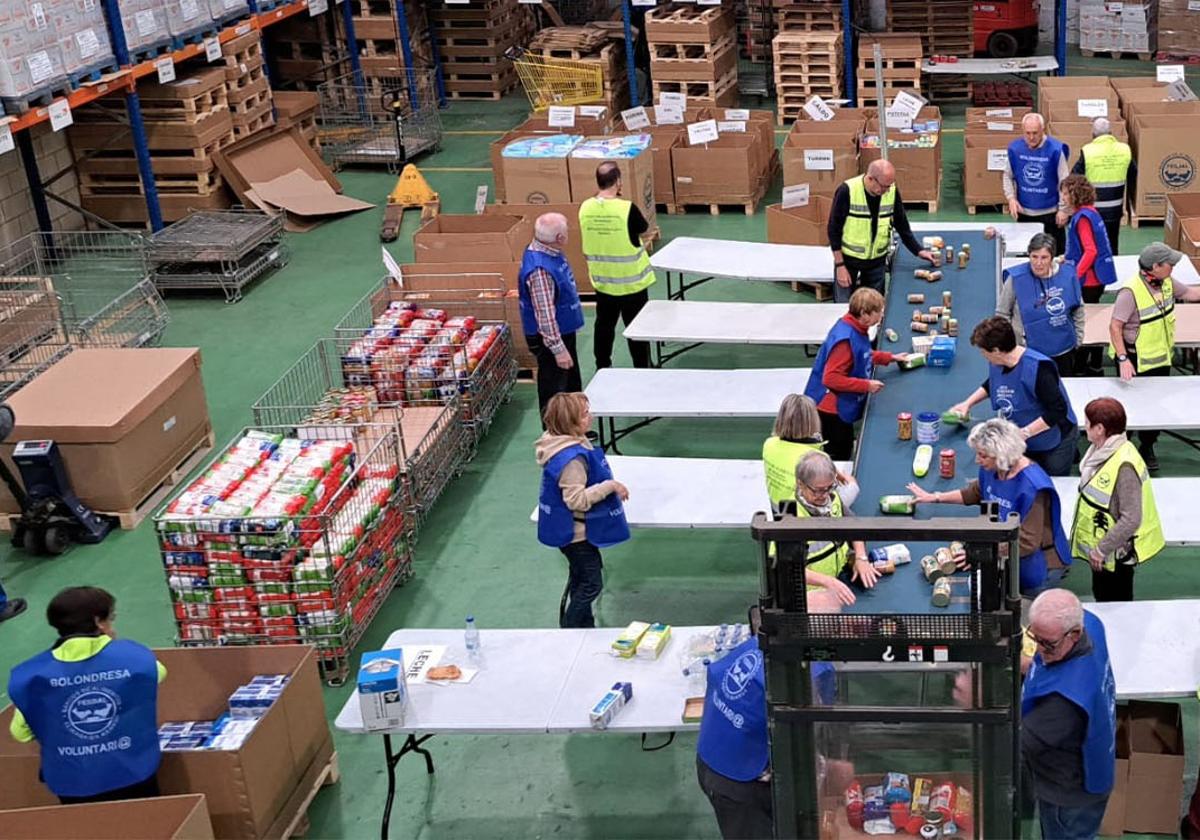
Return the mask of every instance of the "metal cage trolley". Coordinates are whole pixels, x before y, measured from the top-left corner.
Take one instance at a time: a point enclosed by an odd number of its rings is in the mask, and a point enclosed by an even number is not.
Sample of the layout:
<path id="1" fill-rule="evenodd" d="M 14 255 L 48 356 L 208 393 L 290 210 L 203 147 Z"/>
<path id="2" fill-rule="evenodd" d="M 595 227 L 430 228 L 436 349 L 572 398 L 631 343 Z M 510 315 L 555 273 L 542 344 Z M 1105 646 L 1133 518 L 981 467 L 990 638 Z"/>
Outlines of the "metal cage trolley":
<path id="1" fill-rule="evenodd" d="M 303 427 L 247 428 L 155 515 L 155 523 L 180 645 L 251 644 L 315 644 L 323 678 L 334 686 L 346 680 L 352 650 L 393 588 L 412 575 L 412 518 L 403 496 L 400 442 L 393 428 L 364 443 L 349 427 L 320 429 L 321 438 L 308 438 Z"/>
<path id="2" fill-rule="evenodd" d="M 407 162 L 422 154 L 440 148 L 442 134 L 435 75 L 433 69 L 416 68 L 397 77 L 370 77 L 357 79 L 351 74 L 319 85 L 318 136 L 322 154 L 334 169 L 348 165 L 382 166 L 395 174 Z"/>
<path id="3" fill-rule="evenodd" d="M 464 420 L 463 401 L 456 392 L 445 401 L 426 406 L 422 391 L 409 390 L 401 369 L 398 379 L 388 367 L 386 354 L 381 354 L 375 368 L 360 356 L 354 346 L 360 339 L 320 339 L 251 406 L 256 425 L 296 425 L 306 430 L 335 425 L 353 429 L 364 438 L 378 434 L 380 429 L 392 429 L 400 441 L 404 477 L 418 523 L 424 517 L 452 478 L 461 472 L 472 447 L 472 438 Z"/>
<path id="4" fill-rule="evenodd" d="M 269 215 L 258 210 L 236 209 L 225 211 L 197 211 L 154 234 L 148 243 L 148 257 L 156 286 L 161 290 L 220 290 L 228 303 L 237 302 L 248 284 L 270 272 L 286 265 L 291 255 L 284 234 L 284 214 Z"/>
<path id="5" fill-rule="evenodd" d="M 75 348 L 98 347 L 140 347 L 158 344 L 169 321 L 169 312 L 152 281 L 146 259 L 144 238 L 139 233 L 105 232 L 41 232 L 30 234 L 0 249 L 0 397 L 20 387 Z"/>

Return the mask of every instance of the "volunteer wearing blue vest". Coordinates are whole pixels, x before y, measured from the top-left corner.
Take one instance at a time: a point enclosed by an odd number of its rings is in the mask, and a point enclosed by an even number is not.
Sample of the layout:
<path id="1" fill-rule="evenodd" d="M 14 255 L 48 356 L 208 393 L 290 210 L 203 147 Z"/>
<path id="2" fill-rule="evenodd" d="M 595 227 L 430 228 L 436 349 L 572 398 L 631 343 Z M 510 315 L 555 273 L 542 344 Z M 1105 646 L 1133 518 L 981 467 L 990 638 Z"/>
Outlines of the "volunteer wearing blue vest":
<path id="1" fill-rule="evenodd" d="M 872 378 L 875 364 L 884 365 L 907 359 L 907 355 L 872 350 L 868 330 L 882 322 L 884 307 L 883 295 L 874 289 L 864 287 L 856 290 L 850 298 L 848 312 L 830 331 L 815 359 L 804 393 L 816 403 L 821 422 L 822 435 L 826 443 L 825 452 L 835 460 L 851 460 L 855 438 L 854 424 L 861 418 L 868 394 L 877 392 L 884 387 L 884 382 Z"/>
<path id="2" fill-rule="evenodd" d="M 1028 249 L 1029 262 L 1006 270 L 997 303 L 996 314 L 1010 319 L 1015 332 L 1026 346 L 1054 360 L 1061 376 L 1074 376 L 1076 351 L 1083 339 L 1085 326 L 1085 313 L 1080 296 L 1074 265 L 1068 261 L 1055 266 L 1054 239 L 1046 234 L 1040 233 L 1031 237 Z"/>
<path id="3" fill-rule="evenodd" d="M 1043 837 L 1058 840 L 1090 840 L 1097 836 L 1115 779 L 1116 704 L 1114 679 L 1108 653 L 1104 624 L 1095 615 L 1084 610 L 1077 597 L 1066 589 L 1053 589 L 1039 595 L 1030 608 L 1029 635 L 1037 647 L 1022 687 L 1021 749 L 1023 760 L 1030 774 Z"/>
<path id="4" fill-rule="evenodd" d="M 539 414 L 544 412 L 550 397 L 557 393 L 582 391 L 582 386 L 576 344 L 576 333 L 583 327 L 584 319 L 574 276 L 563 251 L 568 241 L 568 222 L 563 214 L 549 213 L 538 217 L 535 223 L 533 240 L 526 249 L 520 270 L 518 289 L 520 315 L 526 342 L 537 362 L 537 382 Z"/>
<path id="5" fill-rule="evenodd" d="M 592 445 L 586 436 L 591 424 L 587 398 L 581 393 L 559 393 L 550 398 L 543 419 L 545 431 L 535 444 L 536 461 L 543 471 L 538 506 L 538 539 L 543 545 L 558 548 L 567 559 L 569 566 L 568 580 L 560 604 L 560 626 L 566 628 L 590 628 L 595 626 L 592 605 L 602 590 L 602 559 L 599 550 L 628 540 L 630 536 L 622 502 L 630 497 L 627 488 L 614 478 L 603 451 Z"/>
<path id="6" fill-rule="evenodd" d="M 1007 165 L 1002 177 L 1002 185 L 1010 215 L 1016 221 L 1041 223 L 1044 231 L 1055 238 L 1057 253 L 1064 251 L 1064 234 L 1058 219 L 1058 212 L 1064 209 L 1059 204 L 1059 184 L 1069 173 L 1069 146 L 1045 134 L 1045 119 L 1039 113 L 1029 113 L 1022 120 L 1023 137 L 1010 142 L 1007 151 Z"/>
<path id="7" fill-rule="evenodd" d="M 975 453 L 975 461 L 979 466 L 978 477 L 959 490 L 930 493 L 914 483 L 907 485 L 917 502 L 970 505 L 993 502 L 998 504 L 1004 517 L 1014 513 L 1019 515 L 1020 589 L 1022 594 L 1031 595 L 1046 585 L 1049 571 L 1071 563 L 1070 545 L 1061 523 L 1061 504 L 1053 483 L 1045 471 L 1024 454 L 1025 441 L 1016 426 L 1006 419 L 994 418 L 974 426 L 968 436 L 968 444 Z"/>
<path id="8" fill-rule="evenodd" d="M 1074 265 L 1079 282 L 1081 299 L 1085 303 L 1098 303 L 1107 287 L 1116 282 L 1115 247 L 1109 239 L 1108 222 L 1101 215 L 1096 205 L 1098 191 L 1084 176 L 1072 174 L 1061 184 L 1060 199 L 1070 216 L 1066 234 L 1066 260 Z M 1076 366 L 1081 375 L 1103 376 L 1103 349 L 1099 346 L 1091 346 L 1078 352 Z"/>
<path id="9" fill-rule="evenodd" d="M 7 688 L 16 708 L 9 731 L 18 742 L 37 741 L 41 749 L 41 780 L 65 804 L 157 796 L 158 790 L 156 774 L 161 758 L 157 730 L 157 686 L 167 673 L 148 648 L 133 641 L 116 639 L 112 624 L 115 614 L 115 599 L 105 590 L 92 587 L 72 587 L 59 592 L 47 607 L 47 620 L 60 636 L 52 648 L 13 668 Z"/>
<path id="10" fill-rule="evenodd" d="M 9 598 L 1 582 L 0 584 L 0 622 L 13 618 L 21 614 L 26 610 L 27 604 L 25 599 L 17 598 Z"/>
<path id="11" fill-rule="evenodd" d="M 1085 176 L 1093 186 L 1096 192 L 1095 206 L 1104 223 L 1110 246 L 1114 254 L 1118 253 L 1120 225 L 1124 210 L 1127 188 L 1134 188 L 1137 180 L 1137 167 L 1130 146 L 1113 136 L 1110 120 L 1102 117 L 1094 119 L 1092 126 L 1092 141 L 1084 145 L 1071 173 Z"/>
<path id="12" fill-rule="evenodd" d="M 979 323 L 972 332 L 971 341 L 989 363 L 989 377 L 967 399 L 951 407 L 950 411 L 966 418 L 974 405 L 988 399 L 997 415 L 1015 423 L 1026 440 L 1026 451 L 1030 459 L 1042 466 L 1050 476 L 1068 475 L 1075 460 L 1078 435 L 1077 421 L 1056 365 L 1051 359 L 1035 350 L 1019 345 L 1011 322 L 1000 316 L 992 316 Z"/>

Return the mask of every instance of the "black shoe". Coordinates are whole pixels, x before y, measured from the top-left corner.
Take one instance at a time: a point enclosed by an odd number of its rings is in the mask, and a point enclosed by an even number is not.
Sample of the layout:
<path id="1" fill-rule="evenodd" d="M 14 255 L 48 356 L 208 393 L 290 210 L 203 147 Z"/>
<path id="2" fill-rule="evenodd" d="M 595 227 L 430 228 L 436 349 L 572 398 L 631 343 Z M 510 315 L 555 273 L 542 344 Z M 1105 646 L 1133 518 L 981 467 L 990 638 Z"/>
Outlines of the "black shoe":
<path id="1" fill-rule="evenodd" d="M 19 598 L 15 598 L 7 601 L 3 609 L 0 609 L 0 622 L 6 621 L 23 613 L 27 607 L 27 603 L 25 599 Z"/>
<path id="2" fill-rule="evenodd" d="M 1160 464 L 1152 447 L 1139 447 L 1139 453 L 1142 457 L 1146 465 L 1148 471 L 1153 472 L 1158 472 L 1160 468 Z"/>

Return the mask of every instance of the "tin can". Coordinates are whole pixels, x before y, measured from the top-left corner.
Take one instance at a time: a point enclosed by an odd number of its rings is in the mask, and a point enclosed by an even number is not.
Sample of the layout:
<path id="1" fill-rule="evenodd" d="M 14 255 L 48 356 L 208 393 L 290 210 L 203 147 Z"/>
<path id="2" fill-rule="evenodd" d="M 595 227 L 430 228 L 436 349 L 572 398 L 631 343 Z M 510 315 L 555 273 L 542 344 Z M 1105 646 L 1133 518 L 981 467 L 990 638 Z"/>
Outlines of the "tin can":
<path id="1" fill-rule="evenodd" d="M 930 282 L 934 282 L 939 281 L 943 278 L 943 273 L 940 271 L 931 271 L 926 279 Z"/>
<path id="2" fill-rule="evenodd" d="M 932 606 L 945 607 L 949 606 L 951 598 L 951 583 L 949 577 L 941 577 L 934 582 L 931 597 Z"/>
<path id="3" fill-rule="evenodd" d="M 920 826 L 918 837 L 919 836 L 920 840 L 937 840 L 941 833 L 939 828 L 937 826 L 926 823 Z"/>
<path id="4" fill-rule="evenodd" d="M 952 292 L 949 290 L 944 290 L 942 294 L 942 305 L 945 307 L 950 307 L 952 299 Z"/>
<path id="5" fill-rule="evenodd" d="M 924 314 L 921 309 L 917 308 L 913 310 L 912 321 L 916 322 L 920 322 L 924 320 L 923 317 Z"/>
<path id="6" fill-rule="evenodd" d="M 897 415 L 898 431 L 898 440 L 911 440 L 913 432 L 913 420 L 911 412 L 902 412 Z"/>
<path id="7" fill-rule="evenodd" d="M 932 260 L 931 258 L 932 265 L 936 267 L 941 265 L 942 261 L 942 254 L 940 250 L 934 249 L 931 253 Z"/>
<path id="8" fill-rule="evenodd" d="M 945 245 L 945 260 L 948 265 L 954 261 L 955 253 L 953 245 Z"/>
<path id="9" fill-rule="evenodd" d="M 948 334 L 950 317 L 944 313 L 939 317 L 938 326 L 943 333 Z"/>
<path id="10" fill-rule="evenodd" d="M 922 293 L 913 293 L 907 295 L 907 302 L 910 304 L 923 304 L 925 300 L 925 295 Z"/>
<path id="11" fill-rule="evenodd" d="M 937 549 L 934 556 L 943 574 L 948 575 L 955 573 L 957 570 L 957 565 L 954 559 L 953 555 L 948 547 L 944 546 Z"/>
<path id="12" fill-rule="evenodd" d="M 916 436 L 918 443 L 927 444 L 937 443 L 940 435 L 940 415 L 935 412 L 920 412 L 916 419 Z"/>
<path id="13" fill-rule="evenodd" d="M 910 514 L 914 512 L 915 504 L 915 496 L 901 494 L 899 495 L 887 495 L 880 497 L 880 509 L 882 513 L 889 514 Z"/>
<path id="14" fill-rule="evenodd" d="M 971 250 L 971 246 L 970 243 L 962 243 L 960 246 L 960 251 L 965 251 L 969 254 Z"/>
<path id="15" fill-rule="evenodd" d="M 924 555 L 920 561 L 920 568 L 926 580 L 932 583 L 945 576 L 940 567 L 934 555 Z"/>
<path id="16" fill-rule="evenodd" d="M 969 251 L 960 251 L 958 258 L 958 269 L 965 269 L 970 258 L 970 254 Z"/>
<path id="17" fill-rule="evenodd" d="M 954 477 L 956 469 L 956 455 L 955 450 L 948 448 L 942 450 L 939 454 L 939 474 L 941 478 L 949 479 Z"/>
<path id="18" fill-rule="evenodd" d="M 929 329 L 929 325 L 923 322 L 913 321 L 910 325 L 910 329 L 915 332 L 924 333 L 928 332 Z"/>
<path id="19" fill-rule="evenodd" d="M 891 328 L 885 329 L 885 335 L 889 342 L 898 342 L 899 337 L 896 331 Z"/>
<path id="20" fill-rule="evenodd" d="M 923 323 L 932 324 L 937 324 L 939 320 L 939 316 L 931 313 L 922 313 L 919 318 Z"/>
<path id="21" fill-rule="evenodd" d="M 958 320 L 955 318 L 949 318 L 947 324 L 946 334 L 952 337 L 958 337 Z"/>
<path id="22" fill-rule="evenodd" d="M 913 274 L 916 279 L 928 280 L 931 272 L 926 269 L 916 269 Z"/>
<path id="23" fill-rule="evenodd" d="M 932 305 L 928 307 L 928 313 L 940 316 L 944 313 L 944 307 L 937 305 Z"/>
<path id="24" fill-rule="evenodd" d="M 950 551 L 956 562 L 961 562 L 966 560 L 966 551 L 965 544 L 960 541 L 952 541 L 949 546 Z"/>

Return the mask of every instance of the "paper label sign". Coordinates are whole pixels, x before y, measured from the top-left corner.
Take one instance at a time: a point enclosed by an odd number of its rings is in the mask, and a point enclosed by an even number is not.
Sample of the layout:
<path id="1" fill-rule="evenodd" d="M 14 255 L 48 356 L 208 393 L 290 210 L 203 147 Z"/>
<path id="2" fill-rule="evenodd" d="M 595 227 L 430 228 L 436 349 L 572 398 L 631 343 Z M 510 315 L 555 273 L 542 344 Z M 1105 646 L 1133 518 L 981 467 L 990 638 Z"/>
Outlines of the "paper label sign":
<path id="1" fill-rule="evenodd" d="M 724 119 L 730 121 L 747 121 L 751 118 L 750 109 L 725 109 L 724 114 Z"/>
<path id="2" fill-rule="evenodd" d="M 987 152 L 987 171 L 1005 171 L 1008 164 L 1008 157 L 1006 149 L 989 149 Z"/>
<path id="3" fill-rule="evenodd" d="M 1186 83 L 1182 80 L 1172 82 L 1168 85 L 1167 90 L 1169 98 L 1174 101 L 1192 101 L 1196 99 L 1196 95 Z"/>
<path id="4" fill-rule="evenodd" d="M 911 115 L 912 119 L 916 119 L 921 109 L 926 104 L 926 100 L 920 97 L 902 90 L 894 99 L 890 109 L 903 109 Z"/>
<path id="5" fill-rule="evenodd" d="M 807 101 L 803 107 L 804 111 L 815 121 L 828 121 L 834 118 L 833 110 L 818 96 L 814 95 Z"/>
<path id="6" fill-rule="evenodd" d="M 388 251 L 386 247 L 381 247 L 383 262 L 389 276 L 395 280 L 398 286 L 403 286 L 403 281 L 402 272 L 400 266 Z"/>
<path id="7" fill-rule="evenodd" d="M 585 105 L 583 106 L 578 106 L 578 112 L 580 116 L 596 119 L 601 119 L 607 114 L 607 106 Z"/>
<path id="8" fill-rule="evenodd" d="M 986 123 L 988 131 L 997 131 L 1010 132 L 1014 130 L 1014 124 L 1010 122 L 992 122 L 990 121 Z"/>
<path id="9" fill-rule="evenodd" d="M 727 120 L 727 121 L 717 121 L 717 128 L 719 133 L 746 133 L 746 121 L 737 121 Z"/>
<path id="10" fill-rule="evenodd" d="M 662 105 L 672 106 L 681 111 L 686 110 L 687 104 L 687 95 L 684 93 L 669 93 L 660 93 L 659 104 Z"/>
<path id="11" fill-rule="evenodd" d="M 891 128 L 904 129 L 911 128 L 913 118 L 910 112 L 905 109 L 887 108 L 885 112 L 885 124 L 887 128 Z"/>
<path id="12" fill-rule="evenodd" d="M 1114 2 L 1110 1 L 1105 3 L 1105 10 L 1111 14 L 1120 14 L 1123 10 L 1123 2 Z"/>
<path id="13" fill-rule="evenodd" d="M 168 83 L 175 80 L 176 75 L 174 59 L 170 56 L 166 56 L 158 59 L 155 63 L 159 83 Z"/>
<path id="14" fill-rule="evenodd" d="M 210 63 L 219 60 L 223 54 L 219 40 L 214 37 L 204 39 L 206 60 Z"/>
<path id="15" fill-rule="evenodd" d="M 96 35 L 94 30 L 89 28 L 75 33 L 75 39 L 82 58 L 88 58 L 96 54 L 100 49 L 99 39 Z"/>
<path id="16" fill-rule="evenodd" d="M 1012 118 L 1014 114 L 1012 108 L 1002 108 L 1000 109 L 987 109 L 985 112 L 985 117 Z"/>
<path id="17" fill-rule="evenodd" d="M 483 214 L 486 206 L 488 194 L 488 185 L 480 185 L 477 189 L 475 204 L 475 212 L 478 216 Z"/>
<path id="18" fill-rule="evenodd" d="M 548 110 L 548 124 L 552 127 L 574 127 L 575 123 L 575 108 L 571 106 L 550 106 Z"/>
<path id="19" fill-rule="evenodd" d="M 635 7 L 654 7 L 656 4 L 656 0 L 632 0 L 632 5 Z"/>
<path id="20" fill-rule="evenodd" d="M 326 12 L 328 9 L 328 4 L 327 0 L 309 0 L 308 9 L 310 17 Z"/>
<path id="21" fill-rule="evenodd" d="M 684 114 L 683 110 L 678 108 L 673 105 L 662 104 L 654 106 L 655 114 L 655 123 L 658 125 L 683 124 L 684 120 Z"/>
<path id="22" fill-rule="evenodd" d="M 179 6 L 184 20 L 189 21 L 194 20 L 199 14 L 199 9 L 197 0 L 180 0 Z"/>
<path id="23" fill-rule="evenodd" d="M 1077 115 L 1081 117 L 1108 117 L 1108 104 L 1106 99 L 1077 99 Z"/>
<path id="24" fill-rule="evenodd" d="M 621 116 L 627 130 L 634 131 L 650 126 L 650 121 L 644 105 L 621 111 Z"/>
<path id="25" fill-rule="evenodd" d="M 1200 0 L 1189 0 L 1187 7 L 1189 12 L 1193 12 L 1200 11 Z"/>
<path id="26" fill-rule="evenodd" d="M 11 128 L 7 123 L 0 125 L 0 155 L 12 151 L 15 147 Z"/>
<path id="27" fill-rule="evenodd" d="M 834 158 L 833 149 L 806 149 L 804 152 L 804 169 L 812 171 L 834 171 Z"/>
<path id="28" fill-rule="evenodd" d="M 518 0 L 518 3 L 521 4 L 540 5 L 543 0 Z"/>
<path id="29" fill-rule="evenodd" d="M 802 184 L 784 187 L 782 193 L 782 207 L 786 209 L 793 207 L 808 206 L 810 199 L 810 184 Z"/>
<path id="30" fill-rule="evenodd" d="M 689 145 L 698 145 L 719 140 L 719 133 L 716 121 L 711 119 L 687 125 L 687 129 Z"/>
<path id="31" fill-rule="evenodd" d="M 1185 74 L 1184 65 L 1157 65 L 1156 70 L 1156 80 L 1159 82 L 1171 82 L 1180 81 L 1185 78 Z"/>
<path id="32" fill-rule="evenodd" d="M 73 124 L 73 116 L 67 99 L 58 99 L 49 106 L 48 112 L 52 129 L 56 132 L 68 127 Z"/>

